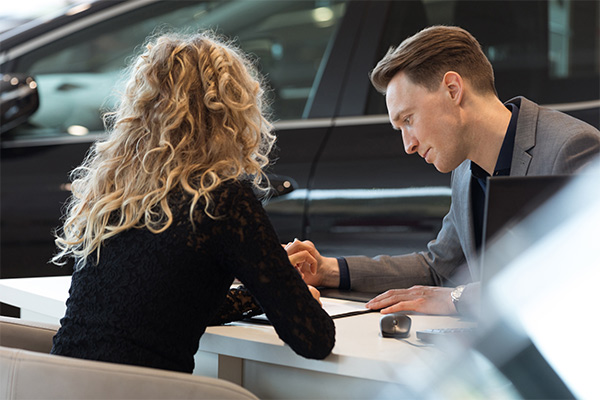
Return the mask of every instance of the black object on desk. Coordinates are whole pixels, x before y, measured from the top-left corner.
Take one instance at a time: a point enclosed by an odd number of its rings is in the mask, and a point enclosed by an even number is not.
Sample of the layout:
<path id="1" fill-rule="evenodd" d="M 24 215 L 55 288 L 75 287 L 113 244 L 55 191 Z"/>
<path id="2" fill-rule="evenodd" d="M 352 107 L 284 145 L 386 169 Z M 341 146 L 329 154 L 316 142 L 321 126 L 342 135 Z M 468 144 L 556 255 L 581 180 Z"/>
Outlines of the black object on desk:
<path id="1" fill-rule="evenodd" d="M 318 287 L 322 297 L 326 297 L 352 301 L 367 302 L 381 293 L 378 292 L 374 293 L 342 290 L 331 288 L 324 288 Z"/>
<path id="2" fill-rule="evenodd" d="M 382 316 L 380 320 L 380 326 L 382 337 L 404 338 L 408 337 L 410 333 L 411 323 L 411 319 L 406 314 L 402 313 L 393 313 Z"/>
<path id="3" fill-rule="evenodd" d="M 339 309 L 333 310 L 328 308 L 326 304 L 324 304 L 324 308 L 329 314 L 332 319 L 344 318 L 363 314 L 368 313 L 377 312 L 377 310 L 373 310 L 365 308 L 357 308 L 356 306 L 352 306 L 346 309 Z M 266 315 L 267 314 L 260 314 L 248 318 L 244 318 L 243 321 L 247 322 L 270 325 L 271 324 Z"/>

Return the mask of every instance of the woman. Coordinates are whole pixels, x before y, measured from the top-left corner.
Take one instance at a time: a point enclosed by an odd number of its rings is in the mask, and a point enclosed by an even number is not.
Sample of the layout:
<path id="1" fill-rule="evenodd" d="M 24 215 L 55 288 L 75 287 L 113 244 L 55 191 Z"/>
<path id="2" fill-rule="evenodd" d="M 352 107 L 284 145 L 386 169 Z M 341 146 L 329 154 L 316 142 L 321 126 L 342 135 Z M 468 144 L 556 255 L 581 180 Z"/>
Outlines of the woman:
<path id="1" fill-rule="evenodd" d="M 187 36 L 167 34 L 150 41 L 143 54 L 134 60 L 128 71 L 128 79 L 116 111 L 108 115 L 109 137 L 95 144 L 83 164 L 73 171 L 72 196 L 68 204 L 64 225 L 56 240 L 59 251 L 52 261 L 59 263 L 66 257 L 74 257 L 76 261 L 66 312 L 54 341 L 53 354 L 188 372 L 192 372 L 199 340 L 208 325 L 222 323 L 264 311 L 280 337 L 297 353 L 305 357 L 321 359 L 329 355 L 334 343 L 334 325 L 290 262 L 254 192 L 265 186 L 263 168 L 275 139 L 264 116 L 263 91 L 252 66 L 238 50 L 206 34 Z M 291 261 L 298 264 L 317 262 L 307 253 Z M 248 289 L 229 290 L 235 276 Z"/>

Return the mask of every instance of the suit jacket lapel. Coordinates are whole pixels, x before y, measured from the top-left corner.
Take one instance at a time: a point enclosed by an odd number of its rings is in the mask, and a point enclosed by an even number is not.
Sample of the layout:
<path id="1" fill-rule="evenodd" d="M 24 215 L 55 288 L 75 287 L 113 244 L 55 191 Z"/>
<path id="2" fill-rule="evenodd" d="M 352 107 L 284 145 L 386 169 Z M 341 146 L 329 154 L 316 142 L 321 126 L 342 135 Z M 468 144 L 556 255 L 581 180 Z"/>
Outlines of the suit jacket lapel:
<path id="1" fill-rule="evenodd" d="M 507 102 L 515 104 L 519 107 L 519 114 L 517 124 L 510 175 L 517 176 L 526 176 L 532 158 L 529 152 L 535 145 L 538 114 L 538 109 L 535 104 L 522 97 L 516 97 Z"/>

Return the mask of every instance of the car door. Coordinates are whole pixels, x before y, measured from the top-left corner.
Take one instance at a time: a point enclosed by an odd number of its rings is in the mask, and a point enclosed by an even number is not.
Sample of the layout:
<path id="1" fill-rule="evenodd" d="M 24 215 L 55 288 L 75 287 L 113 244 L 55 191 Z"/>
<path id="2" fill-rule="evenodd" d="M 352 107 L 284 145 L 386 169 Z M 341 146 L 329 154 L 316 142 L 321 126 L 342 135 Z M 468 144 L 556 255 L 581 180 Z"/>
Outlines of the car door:
<path id="1" fill-rule="evenodd" d="M 422 3 L 417 1 L 393 2 L 370 2 L 360 28 L 360 38 L 356 44 L 345 82 L 344 90 L 331 132 L 317 164 L 308 202 L 307 235 L 324 254 L 337 256 L 361 254 L 371 256 L 382 254 L 397 254 L 423 249 L 428 241 L 434 237 L 449 206 L 449 175 L 443 175 L 417 157 L 406 155 L 400 134 L 392 129 L 384 109 L 373 115 L 367 115 L 368 98 L 373 96 L 368 74 L 382 54 L 392 43 L 381 43 L 387 24 L 393 24 L 406 37 L 425 27 L 427 22 Z M 377 98 L 384 98 L 376 93 Z"/>
<path id="2" fill-rule="evenodd" d="M 342 66 L 352 46 L 348 43 L 340 49 L 333 47 L 348 7 L 344 1 L 301 1 L 295 2 L 249 1 L 128 1 L 91 3 L 90 8 L 69 10 L 52 26 L 44 25 L 39 36 L 27 31 L 20 43 L 17 37 L 6 41 L 12 48 L 2 48 L 2 74 L 23 73 L 35 78 L 39 95 L 39 107 L 26 122 L 2 134 L 1 203 L 2 277 L 54 275 L 72 273 L 72 264 L 61 268 L 46 264 L 54 252 L 52 231 L 58 226 L 62 205 L 70 193 L 69 171 L 81 163 L 91 143 L 105 135 L 101 116 L 103 111 L 112 109 L 115 99 L 112 94 L 119 89 L 120 71 L 148 35 L 157 34 L 164 30 L 196 30 L 211 29 L 236 41 L 243 50 L 253 56 L 267 81 L 272 102 L 272 115 L 279 139 L 273 156 L 275 163 L 269 171 L 275 186 L 285 195 L 272 198 L 278 211 L 272 211 L 274 224 L 284 241 L 302 236 L 307 188 L 313 163 L 327 133 L 344 73 L 326 68 L 331 58 L 336 58 Z M 319 118 L 311 115 L 311 108 L 319 108 Z"/>
<path id="3" fill-rule="evenodd" d="M 461 26 L 474 34 L 494 67 L 498 94 L 502 102 L 518 95 L 523 95 L 540 104 L 565 111 L 598 127 L 600 96 L 599 67 L 598 2 L 512 1 L 435 1 L 374 1 L 365 13 L 365 17 L 345 82 L 342 97 L 334 118 L 332 130 L 320 155 L 315 171 L 308 200 L 307 235 L 324 254 L 337 256 L 361 254 L 372 256 L 380 254 L 397 254 L 424 249 L 428 241 L 435 238 L 450 204 L 450 174 L 442 174 L 415 155 L 405 153 L 400 135 L 392 130 L 386 111 L 385 98 L 371 87 L 367 74 L 391 46 L 397 46 L 404 39 L 427 26 L 438 24 Z"/>

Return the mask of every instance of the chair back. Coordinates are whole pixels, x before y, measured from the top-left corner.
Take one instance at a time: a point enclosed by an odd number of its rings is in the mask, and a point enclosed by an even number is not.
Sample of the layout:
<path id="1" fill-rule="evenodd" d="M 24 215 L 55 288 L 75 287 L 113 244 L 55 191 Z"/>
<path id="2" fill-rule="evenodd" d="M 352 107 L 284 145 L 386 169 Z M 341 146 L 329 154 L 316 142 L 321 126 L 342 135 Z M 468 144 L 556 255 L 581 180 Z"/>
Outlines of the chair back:
<path id="1" fill-rule="evenodd" d="M 157 369 L 72 358 L 5 347 L 0 347 L 0 400 L 45 399 L 223 399 L 257 400 L 256 396 L 242 387 L 225 380 Z"/>
<path id="2" fill-rule="evenodd" d="M 0 316 L 0 346 L 15 348 L 45 353 L 49 353 L 52 347 L 52 340 L 59 327 L 58 325 L 26 321 L 16 318 Z"/>

